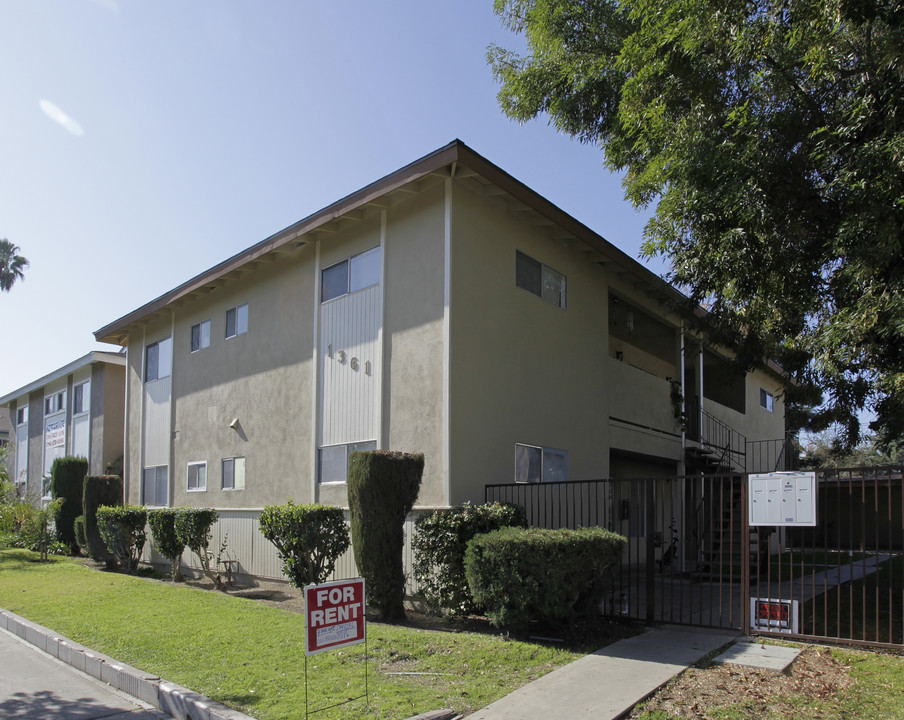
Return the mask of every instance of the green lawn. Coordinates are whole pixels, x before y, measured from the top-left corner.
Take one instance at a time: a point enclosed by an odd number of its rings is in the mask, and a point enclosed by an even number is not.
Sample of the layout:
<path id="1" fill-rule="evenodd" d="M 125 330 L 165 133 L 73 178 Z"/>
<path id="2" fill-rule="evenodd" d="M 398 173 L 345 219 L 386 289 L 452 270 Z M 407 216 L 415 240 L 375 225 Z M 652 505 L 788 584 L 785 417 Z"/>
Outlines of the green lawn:
<path id="1" fill-rule="evenodd" d="M 305 709 L 305 669 L 303 616 L 216 592 L 99 571 L 67 558 L 54 558 L 42 564 L 32 552 L 0 549 L 0 606 L 85 645 L 246 712 L 262 720 L 302 717 Z M 594 647 L 561 648 L 506 638 L 490 633 L 432 631 L 369 622 L 367 664 L 370 705 L 365 710 L 364 699 L 317 715 L 322 718 L 350 717 L 401 718 L 445 706 L 462 712 L 480 708 L 554 668 L 574 660 Z M 308 691 L 311 710 L 364 694 L 363 645 L 309 657 L 308 662 Z"/>

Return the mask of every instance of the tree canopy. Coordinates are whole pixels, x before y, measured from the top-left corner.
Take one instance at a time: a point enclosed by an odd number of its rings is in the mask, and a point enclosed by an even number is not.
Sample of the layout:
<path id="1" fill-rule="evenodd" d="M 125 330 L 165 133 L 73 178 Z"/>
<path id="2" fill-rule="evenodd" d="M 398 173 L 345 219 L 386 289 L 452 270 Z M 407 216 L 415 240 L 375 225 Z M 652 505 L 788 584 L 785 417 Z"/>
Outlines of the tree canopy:
<path id="1" fill-rule="evenodd" d="M 810 420 L 814 427 L 840 422 L 845 443 L 855 446 L 860 434 L 857 409 L 869 406 L 878 416 L 872 426 L 881 445 L 896 444 L 904 435 L 904 263 L 901 258 L 904 193 L 904 4 L 879 0 L 496 0 L 496 10 L 506 26 L 524 36 L 528 51 L 522 55 L 493 45 L 488 58 L 501 85 L 499 99 L 505 114 L 521 122 L 546 114 L 557 129 L 600 148 L 610 169 L 623 172 L 626 197 L 638 207 L 655 204 L 655 213 L 645 229 L 644 255 L 663 254 L 672 264 L 666 278 L 711 311 L 706 322 L 739 349 L 739 362 L 749 367 L 767 356 L 776 360 L 798 381 L 799 392 L 816 389 L 826 402 Z"/>
<path id="2" fill-rule="evenodd" d="M 4 292 L 9 292 L 17 279 L 21 279 L 24 273 L 24 269 L 29 265 L 29 261 L 24 257 L 18 254 L 20 248 L 6 239 L 0 239 L 0 289 Z"/>

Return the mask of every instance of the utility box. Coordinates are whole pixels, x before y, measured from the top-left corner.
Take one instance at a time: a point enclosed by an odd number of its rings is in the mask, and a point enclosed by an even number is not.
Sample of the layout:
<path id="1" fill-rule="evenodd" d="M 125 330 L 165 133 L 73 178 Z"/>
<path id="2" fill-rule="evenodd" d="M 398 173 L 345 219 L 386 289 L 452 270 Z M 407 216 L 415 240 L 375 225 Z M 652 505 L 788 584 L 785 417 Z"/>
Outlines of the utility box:
<path id="1" fill-rule="evenodd" d="M 775 472 L 749 475 L 748 514 L 750 526 L 771 526 L 812 527 L 816 525 L 816 487 L 815 472 Z"/>

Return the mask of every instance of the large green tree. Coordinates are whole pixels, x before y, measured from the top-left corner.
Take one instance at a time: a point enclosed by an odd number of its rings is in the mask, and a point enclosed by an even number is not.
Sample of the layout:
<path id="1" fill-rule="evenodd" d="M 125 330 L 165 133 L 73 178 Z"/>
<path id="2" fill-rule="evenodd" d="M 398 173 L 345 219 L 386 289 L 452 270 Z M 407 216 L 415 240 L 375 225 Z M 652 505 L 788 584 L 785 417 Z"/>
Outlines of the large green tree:
<path id="1" fill-rule="evenodd" d="M 24 257 L 18 254 L 20 248 L 6 239 L 0 239 L 0 289 L 4 292 L 9 292 L 17 279 L 21 279 L 24 273 L 24 269 L 29 265 L 29 261 Z"/>
<path id="2" fill-rule="evenodd" d="M 889 0 L 496 0 L 496 10 L 506 25 L 526 38 L 526 54 L 491 46 L 488 56 L 501 86 L 499 97 L 504 113 L 522 122 L 545 114 L 558 129 L 601 149 L 608 167 L 624 173 L 625 196 L 638 207 L 655 204 L 655 214 L 645 229 L 644 254 L 662 254 L 672 263 L 668 278 L 711 311 L 706 322 L 739 346 L 741 363 L 749 366 L 766 356 L 778 359 L 803 388 L 818 389 L 826 399 L 814 423 L 840 422 L 844 441 L 853 446 L 859 437 L 858 408 L 874 408 L 879 443 L 894 444 L 904 437 L 904 259 L 901 254 L 904 219 L 904 4 Z"/>

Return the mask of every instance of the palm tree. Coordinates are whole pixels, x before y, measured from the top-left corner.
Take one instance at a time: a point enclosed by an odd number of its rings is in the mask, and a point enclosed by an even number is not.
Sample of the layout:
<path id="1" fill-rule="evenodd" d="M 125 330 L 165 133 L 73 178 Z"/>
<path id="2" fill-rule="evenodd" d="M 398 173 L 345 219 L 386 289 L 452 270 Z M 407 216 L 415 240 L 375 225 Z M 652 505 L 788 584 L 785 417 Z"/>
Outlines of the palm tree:
<path id="1" fill-rule="evenodd" d="M 29 261 L 24 257 L 17 254 L 20 248 L 4 238 L 0 238 L 0 289 L 4 292 L 9 292 L 16 280 L 23 277 L 24 269 L 29 265 Z"/>

